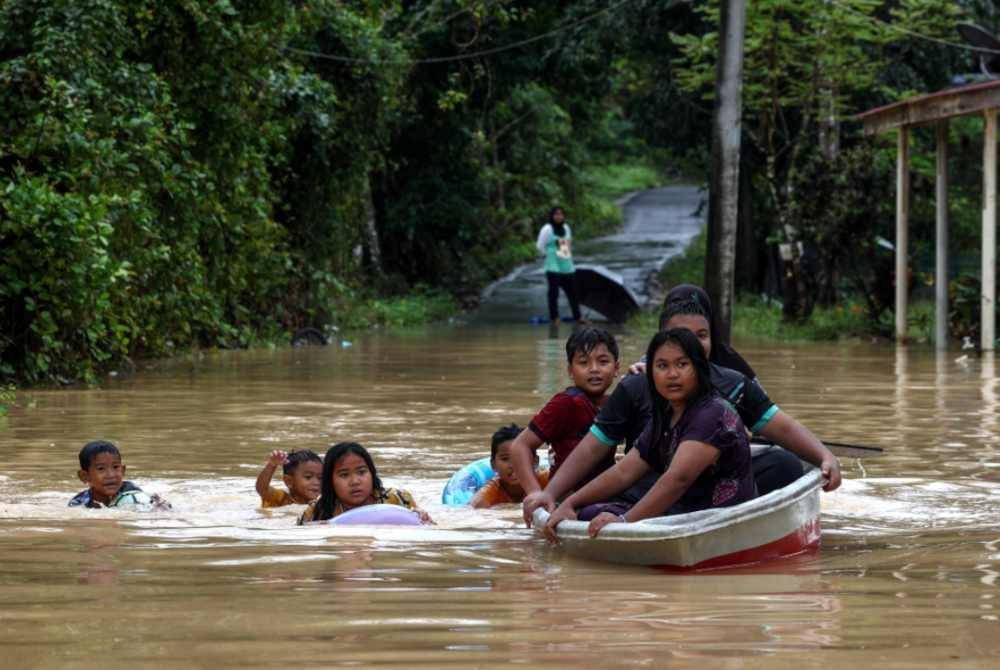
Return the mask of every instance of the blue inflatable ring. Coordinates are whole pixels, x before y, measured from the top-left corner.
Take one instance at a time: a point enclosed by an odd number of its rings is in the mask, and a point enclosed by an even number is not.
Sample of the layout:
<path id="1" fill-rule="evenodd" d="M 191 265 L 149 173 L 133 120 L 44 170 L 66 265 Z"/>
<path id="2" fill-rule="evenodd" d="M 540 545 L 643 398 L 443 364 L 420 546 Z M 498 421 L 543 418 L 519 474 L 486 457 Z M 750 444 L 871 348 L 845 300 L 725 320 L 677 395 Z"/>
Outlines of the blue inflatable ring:
<path id="1" fill-rule="evenodd" d="M 477 491 L 497 475 L 490 465 L 490 457 L 484 457 L 466 465 L 454 473 L 444 487 L 442 494 L 442 504 L 456 506 L 469 504 Z M 540 455 L 539 469 L 543 470 L 549 467 L 547 455 Z"/>
<path id="2" fill-rule="evenodd" d="M 373 504 L 359 507 L 349 510 L 329 520 L 329 525 L 421 525 L 421 521 L 417 513 L 399 505 L 385 504 Z"/>

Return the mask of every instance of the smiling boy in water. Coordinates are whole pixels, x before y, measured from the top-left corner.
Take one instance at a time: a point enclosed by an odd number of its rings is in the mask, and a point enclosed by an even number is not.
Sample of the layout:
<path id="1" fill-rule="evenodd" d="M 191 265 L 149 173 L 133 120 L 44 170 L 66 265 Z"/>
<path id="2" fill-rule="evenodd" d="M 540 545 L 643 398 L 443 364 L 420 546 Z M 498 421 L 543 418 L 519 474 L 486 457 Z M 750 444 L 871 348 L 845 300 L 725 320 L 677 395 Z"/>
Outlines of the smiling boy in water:
<path id="1" fill-rule="evenodd" d="M 477 491 L 470 504 L 475 508 L 486 508 L 501 504 L 522 502 L 525 494 L 514 468 L 511 450 L 514 441 L 524 429 L 514 424 L 497 429 L 491 439 L 491 452 L 490 465 L 497 475 Z M 548 483 L 548 471 L 537 472 L 539 460 L 536 451 L 533 462 L 536 477 L 543 488 Z"/>
<path id="2" fill-rule="evenodd" d="M 168 510 L 172 507 L 157 495 L 148 495 L 132 482 L 124 480 L 126 469 L 121 453 L 115 445 L 106 441 L 98 440 L 87 443 L 81 450 L 78 457 L 80 468 L 78 475 L 80 481 L 88 485 L 88 489 L 81 491 L 68 502 L 70 507 L 83 506 L 89 508 L 116 507 L 132 506 L 147 510 Z"/>
<path id="3" fill-rule="evenodd" d="M 553 463 L 548 473 L 552 476 L 588 431 L 619 371 L 619 350 L 613 335 L 602 329 L 587 327 L 573 333 L 566 342 L 567 372 L 574 385 L 552 397 L 514 441 L 510 448 L 514 470 L 526 496 L 544 488 L 534 471 L 537 449 L 547 442 L 553 449 Z M 614 453 L 595 466 L 587 481 L 614 464 Z"/>
<path id="4" fill-rule="evenodd" d="M 295 450 L 287 453 L 281 450 L 273 450 L 256 481 L 256 490 L 261 498 L 263 508 L 272 508 L 295 504 L 307 504 L 320 497 L 323 462 L 317 454 L 309 450 Z M 283 481 L 288 489 L 287 492 L 270 486 L 270 482 L 278 465 L 282 466 L 283 474 Z"/>

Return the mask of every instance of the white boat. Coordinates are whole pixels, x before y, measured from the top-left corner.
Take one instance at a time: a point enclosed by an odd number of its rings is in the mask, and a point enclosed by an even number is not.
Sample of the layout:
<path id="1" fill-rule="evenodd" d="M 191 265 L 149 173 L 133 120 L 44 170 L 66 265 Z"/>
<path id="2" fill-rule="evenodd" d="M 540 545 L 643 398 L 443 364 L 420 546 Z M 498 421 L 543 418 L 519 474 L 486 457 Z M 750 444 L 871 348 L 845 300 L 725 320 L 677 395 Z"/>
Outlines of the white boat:
<path id="1" fill-rule="evenodd" d="M 593 539 L 587 534 L 588 522 L 563 520 L 556 529 L 560 547 L 571 555 L 606 562 L 696 570 L 736 567 L 804 553 L 818 548 L 820 540 L 820 491 L 824 482 L 819 470 L 809 465 L 800 478 L 783 488 L 738 505 L 683 514 L 651 518 L 632 523 L 610 523 Z M 533 527 L 537 530 L 544 526 L 549 516 L 547 510 L 539 509 L 534 512 Z"/>

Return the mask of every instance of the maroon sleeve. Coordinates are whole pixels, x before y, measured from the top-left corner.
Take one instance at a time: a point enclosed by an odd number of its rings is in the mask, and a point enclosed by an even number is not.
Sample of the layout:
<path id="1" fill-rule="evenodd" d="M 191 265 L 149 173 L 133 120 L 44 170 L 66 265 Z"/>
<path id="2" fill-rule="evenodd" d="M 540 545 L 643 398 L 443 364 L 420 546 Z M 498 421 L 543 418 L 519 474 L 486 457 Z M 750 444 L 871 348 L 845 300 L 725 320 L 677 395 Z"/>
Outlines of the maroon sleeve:
<path id="1" fill-rule="evenodd" d="M 529 428 L 544 442 L 550 444 L 559 438 L 564 430 L 564 426 L 568 425 L 572 417 L 573 400 L 566 392 L 561 392 L 552 397 L 546 404 L 533 418 L 529 424 Z"/>

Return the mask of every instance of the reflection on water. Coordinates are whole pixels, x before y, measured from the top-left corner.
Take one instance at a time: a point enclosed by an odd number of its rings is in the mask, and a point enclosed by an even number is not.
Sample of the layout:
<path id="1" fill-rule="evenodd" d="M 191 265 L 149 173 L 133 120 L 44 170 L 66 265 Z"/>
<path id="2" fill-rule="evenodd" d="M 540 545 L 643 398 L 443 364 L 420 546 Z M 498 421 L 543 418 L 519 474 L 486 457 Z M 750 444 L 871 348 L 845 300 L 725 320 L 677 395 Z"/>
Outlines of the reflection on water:
<path id="1" fill-rule="evenodd" d="M 934 666 L 995 667 L 1000 650 L 996 595 L 1000 562 L 997 391 L 993 359 L 867 346 L 741 346 L 771 395 L 787 411 L 830 440 L 882 446 L 885 457 L 844 462 L 845 485 L 822 499 L 824 538 L 820 554 L 737 572 L 685 575 L 571 560 L 521 527 L 517 508 L 478 511 L 444 508 L 437 502 L 447 475 L 469 460 L 488 453 L 488 436 L 503 423 L 525 423 L 549 396 L 566 385 L 564 331 L 552 340 L 546 328 L 495 327 L 362 337 L 354 347 L 222 353 L 173 361 L 101 390 L 36 391 L 21 396 L 0 437 L 7 468 L 0 477 L 0 637 L 7 667 L 95 667 L 113 659 L 155 667 L 319 665 L 505 667 L 512 662 L 587 667 L 826 667 L 867 661 L 890 667 Z M 370 529 L 293 526 L 298 509 L 258 510 L 253 480 L 271 448 L 323 447 L 349 437 L 370 446 L 386 483 L 410 489 L 440 525 L 435 528 Z M 68 509 L 64 504 L 77 490 L 75 455 L 84 440 L 110 438 L 122 446 L 130 479 L 172 501 L 174 511 L 154 514 Z M 621 335 L 624 362 L 634 360 L 645 346 L 645 333 Z"/>
<path id="2" fill-rule="evenodd" d="M 983 424 L 981 433 L 985 436 L 997 436 L 997 411 L 998 407 L 997 380 L 995 372 L 995 354 L 992 350 L 982 354 L 981 368 L 982 408 L 981 413 Z"/>

